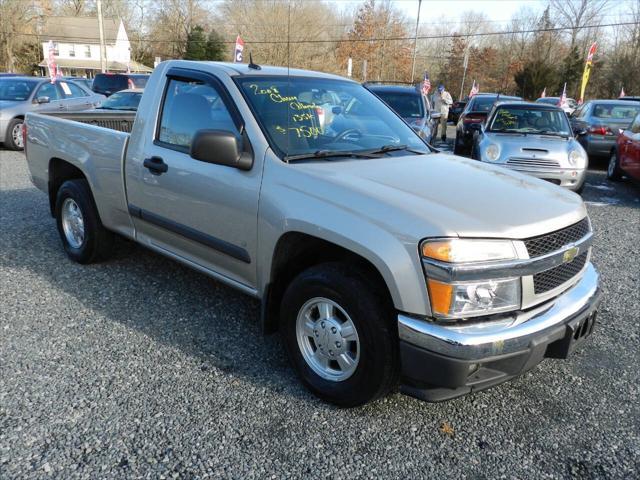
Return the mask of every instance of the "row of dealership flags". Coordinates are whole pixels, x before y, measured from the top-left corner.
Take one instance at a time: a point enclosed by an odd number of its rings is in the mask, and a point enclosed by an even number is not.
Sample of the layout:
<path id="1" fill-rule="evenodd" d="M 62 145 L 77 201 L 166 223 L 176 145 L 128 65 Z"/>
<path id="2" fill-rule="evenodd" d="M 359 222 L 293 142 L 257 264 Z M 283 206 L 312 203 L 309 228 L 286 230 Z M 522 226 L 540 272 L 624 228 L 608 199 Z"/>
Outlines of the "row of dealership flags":
<path id="1" fill-rule="evenodd" d="M 432 86 L 430 80 L 429 74 L 425 70 L 423 80 L 421 84 L 421 93 L 426 96 L 427 96 Z M 474 78 L 473 82 L 472 87 L 469 94 L 469 98 L 471 98 L 479 92 L 479 85 Z"/>

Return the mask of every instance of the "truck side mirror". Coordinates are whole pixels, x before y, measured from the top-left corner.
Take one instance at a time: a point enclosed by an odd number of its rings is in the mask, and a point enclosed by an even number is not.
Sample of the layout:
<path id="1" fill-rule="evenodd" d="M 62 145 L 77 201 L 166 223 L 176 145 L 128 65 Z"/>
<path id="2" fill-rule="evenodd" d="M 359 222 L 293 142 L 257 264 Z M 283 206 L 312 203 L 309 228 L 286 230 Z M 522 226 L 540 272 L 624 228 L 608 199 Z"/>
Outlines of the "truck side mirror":
<path id="1" fill-rule="evenodd" d="M 46 96 L 39 96 L 41 97 L 37 97 L 36 102 L 38 104 L 43 104 L 50 103 L 50 97 Z"/>
<path id="2" fill-rule="evenodd" d="M 238 140 L 235 134 L 229 131 L 219 130 L 203 129 L 196 132 L 191 143 L 190 156 L 197 160 L 209 163 L 222 165 L 237 168 L 243 170 L 247 170 L 251 169 L 253 162 L 253 155 L 248 152 L 243 152 L 240 147 Z"/>

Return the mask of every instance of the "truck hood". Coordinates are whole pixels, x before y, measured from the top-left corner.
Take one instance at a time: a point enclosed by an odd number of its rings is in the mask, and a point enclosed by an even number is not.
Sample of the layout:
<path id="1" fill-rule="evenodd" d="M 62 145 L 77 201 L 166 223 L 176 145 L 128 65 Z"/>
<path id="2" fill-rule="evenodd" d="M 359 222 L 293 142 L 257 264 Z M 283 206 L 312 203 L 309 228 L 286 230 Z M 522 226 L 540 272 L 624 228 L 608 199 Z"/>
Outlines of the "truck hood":
<path id="1" fill-rule="evenodd" d="M 576 222 L 586 216 L 584 204 L 578 195 L 544 181 L 496 166 L 460 157 L 441 154 L 399 156 L 376 159 L 316 162 L 290 166 L 313 177 L 300 180 L 298 187 L 307 193 L 322 198 L 384 227 L 409 241 L 430 236 L 450 236 L 521 239 L 557 230 Z"/>

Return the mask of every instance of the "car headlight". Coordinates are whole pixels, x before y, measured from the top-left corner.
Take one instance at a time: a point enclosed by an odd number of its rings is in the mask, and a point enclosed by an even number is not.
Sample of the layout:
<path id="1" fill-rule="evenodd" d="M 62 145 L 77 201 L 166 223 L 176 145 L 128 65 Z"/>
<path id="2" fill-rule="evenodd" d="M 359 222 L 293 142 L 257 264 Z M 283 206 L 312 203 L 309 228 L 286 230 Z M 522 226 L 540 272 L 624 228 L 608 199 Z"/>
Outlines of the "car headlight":
<path id="1" fill-rule="evenodd" d="M 578 149 L 573 149 L 569 152 L 568 159 L 570 164 L 574 166 L 581 164 L 585 157 L 582 151 Z"/>
<path id="2" fill-rule="evenodd" d="M 521 304 L 521 281 L 519 277 L 463 282 L 445 282 L 429 277 L 429 263 L 459 265 L 517 259 L 517 254 L 512 241 L 500 240 L 449 239 L 426 241 L 421 245 L 421 252 L 425 265 L 428 291 L 433 315 L 441 319 L 457 319 L 495 314 L 519 309 Z"/>
<path id="3" fill-rule="evenodd" d="M 485 155 L 488 161 L 496 161 L 499 159 L 500 153 L 500 149 L 498 145 L 494 144 L 491 144 L 485 148 Z"/>

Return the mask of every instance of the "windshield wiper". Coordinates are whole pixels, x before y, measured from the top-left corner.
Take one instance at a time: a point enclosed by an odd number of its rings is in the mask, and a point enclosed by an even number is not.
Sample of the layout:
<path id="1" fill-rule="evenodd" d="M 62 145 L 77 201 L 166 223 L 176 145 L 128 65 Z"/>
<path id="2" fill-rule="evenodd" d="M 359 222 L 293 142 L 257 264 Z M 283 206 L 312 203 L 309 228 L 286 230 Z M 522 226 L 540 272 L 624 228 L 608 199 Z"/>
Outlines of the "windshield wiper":
<path id="1" fill-rule="evenodd" d="M 341 151 L 321 150 L 315 151 L 317 152 L 293 155 L 288 155 L 284 157 L 284 160 L 290 163 L 293 161 L 311 159 L 322 159 L 338 157 L 365 158 L 380 158 L 380 156 L 368 151 Z"/>
<path id="2" fill-rule="evenodd" d="M 382 145 L 379 149 L 366 151 L 367 153 L 376 154 L 383 154 L 388 152 L 404 150 L 416 154 L 426 154 L 426 152 L 419 151 L 402 144 L 398 145 L 392 144 L 387 145 Z"/>
<path id="3" fill-rule="evenodd" d="M 543 131 L 536 132 L 536 134 L 544 135 L 561 137 L 566 138 L 568 137 L 568 134 L 554 131 L 543 130 Z"/>
<path id="4" fill-rule="evenodd" d="M 514 129 L 510 129 L 503 128 L 499 129 L 494 129 L 488 130 L 489 132 L 494 133 L 512 133 L 524 135 L 526 136 L 528 132 L 521 131 Z"/>

